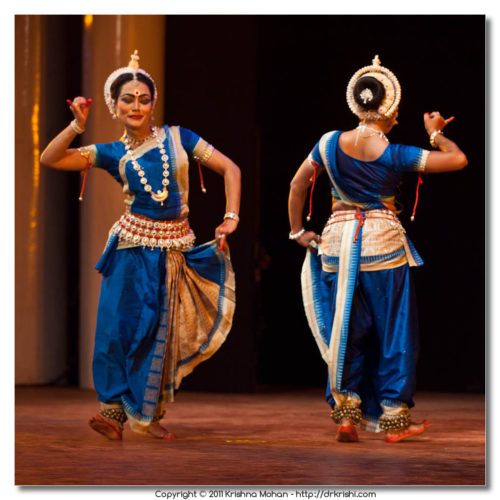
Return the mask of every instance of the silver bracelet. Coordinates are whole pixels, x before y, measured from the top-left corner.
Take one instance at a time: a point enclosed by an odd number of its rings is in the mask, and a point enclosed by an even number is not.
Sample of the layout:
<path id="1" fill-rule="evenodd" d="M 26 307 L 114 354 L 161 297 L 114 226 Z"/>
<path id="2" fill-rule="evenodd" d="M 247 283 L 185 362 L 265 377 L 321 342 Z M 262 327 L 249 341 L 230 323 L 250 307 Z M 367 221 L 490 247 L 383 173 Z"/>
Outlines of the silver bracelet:
<path id="1" fill-rule="evenodd" d="M 224 220 L 228 218 L 237 221 L 235 222 L 239 222 L 240 218 L 239 218 L 238 214 L 237 214 L 233 212 L 226 212 L 223 218 Z"/>
<path id="2" fill-rule="evenodd" d="M 81 134 L 86 131 L 85 130 L 85 129 L 80 127 L 77 122 L 75 118 L 74 120 L 70 122 L 70 125 L 75 132 L 75 133 L 80 134 Z"/>
<path id="3" fill-rule="evenodd" d="M 430 136 L 430 143 L 432 147 L 436 148 L 438 147 L 436 143 L 435 144 L 435 139 L 438 134 L 442 134 L 442 131 L 440 130 L 435 130 Z"/>
<path id="4" fill-rule="evenodd" d="M 305 233 L 306 230 L 303 227 L 302 229 L 298 231 L 298 232 L 294 234 L 291 231 L 289 234 L 289 239 L 292 240 L 296 240 Z"/>

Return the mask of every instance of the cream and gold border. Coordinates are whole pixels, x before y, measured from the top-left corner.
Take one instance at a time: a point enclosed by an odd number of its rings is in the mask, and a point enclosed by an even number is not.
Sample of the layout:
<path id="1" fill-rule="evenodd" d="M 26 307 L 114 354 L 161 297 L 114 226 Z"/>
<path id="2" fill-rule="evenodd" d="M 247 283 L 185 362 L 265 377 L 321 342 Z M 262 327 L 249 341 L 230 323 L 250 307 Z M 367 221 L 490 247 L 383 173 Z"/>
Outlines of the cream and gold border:
<path id="1" fill-rule="evenodd" d="M 428 150 L 422 150 L 422 154 L 421 156 L 416 170 L 419 172 L 424 172 L 426 167 L 426 165 L 430 151 Z"/>
<path id="2" fill-rule="evenodd" d="M 181 143 L 180 128 L 179 126 L 173 126 L 169 128 L 170 134 L 170 143 L 174 151 L 176 174 L 176 179 L 181 198 L 182 205 L 180 211 L 179 218 L 187 217 L 189 213 L 189 158 Z"/>
<path id="3" fill-rule="evenodd" d="M 97 155 L 97 147 L 94 145 L 89 145 L 87 146 L 79 147 L 78 150 L 81 155 L 87 157 L 91 167 L 96 167 L 98 166 Z"/>
<path id="4" fill-rule="evenodd" d="M 200 138 L 197 143 L 193 151 L 193 158 L 203 164 L 205 164 L 209 160 L 213 153 L 214 147 L 206 141 L 204 139 Z"/>

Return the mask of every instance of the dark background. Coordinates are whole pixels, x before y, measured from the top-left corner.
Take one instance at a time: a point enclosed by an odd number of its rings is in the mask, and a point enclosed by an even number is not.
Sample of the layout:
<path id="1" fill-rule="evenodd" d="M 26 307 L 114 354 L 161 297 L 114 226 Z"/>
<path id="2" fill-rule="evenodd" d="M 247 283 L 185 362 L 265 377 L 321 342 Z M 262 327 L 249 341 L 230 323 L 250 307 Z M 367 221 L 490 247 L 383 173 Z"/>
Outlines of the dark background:
<path id="1" fill-rule="evenodd" d="M 287 198 L 291 177 L 322 134 L 330 130 L 354 128 L 358 123 L 345 101 L 345 89 L 352 74 L 378 54 L 382 63 L 396 74 L 403 88 L 398 123 L 388 138 L 393 142 L 430 148 L 423 124 L 422 113 L 438 110 L 444 115 L 457 117 L 445 131 L 467 154 L 470 166 L 460 172 L 425 176 L 415 222 L 410 222 L 417 177 L 411 173 L 406 177 L 399 198 L 405 209 L 400 218 L 426 265 L 415 270 L 421 334 L 421 353 L 417 380 L 419 390 L 484 392 L 485 321 L 485 16 L 179 16 L 165 16 L 166 38 L 166 89 L 166 122 L 194 130 L 241 166 L 243 186 L 240 229 L 229 239 L 237 281 L 237 307 L 232 332 L 218 353 L 187 378 L 182 388 L 224 391 L 256 391 L 264 385 L 322 386 L 326 379 L 326 368 L 308 328 L 301 301 L 300 274 L 305 249 L 288 240 Z M 191 222 L 199 243 L 211 239 L 224 211 L 224 189 L 219 177 L 205 170 L 206 195 L 200 194 L 197 169 L 192 167 Z M 81 43 L 81 16 L 70 16 L 72 25 L 62 16 L 48 16 L 65 31 L 53 31 L 52 45 L 60 47 L 57 58 L 66 60 L 64 87 L 65 95 L 79 95 L 79 60 L 71 56 Z M 310 227 L 320 232 L 330 212 L 329 180 L 324 175 L 317 184 Z M 73 321 L 77 318 L 77 272 L 67 282 Z M 76 245 L 78 206 L 68 199 L 68 211 L 73 217 L 68 245 Z M 68 352 L 69 360 L 77 360 L 74 334 Z M 66 181 L 78 191 L 78 178 L 71 173 Z M 68 383 L 76 382 L 77 367 L 74 361 Z M 55 133 L 65 124 L 54 123 Z"/>

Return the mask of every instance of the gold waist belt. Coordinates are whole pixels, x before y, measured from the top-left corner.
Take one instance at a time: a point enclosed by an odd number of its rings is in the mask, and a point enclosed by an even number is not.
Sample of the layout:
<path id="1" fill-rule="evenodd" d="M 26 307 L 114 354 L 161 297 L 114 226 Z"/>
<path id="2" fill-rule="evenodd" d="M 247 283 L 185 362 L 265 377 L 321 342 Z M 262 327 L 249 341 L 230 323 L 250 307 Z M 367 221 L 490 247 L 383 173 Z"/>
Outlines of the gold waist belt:
<path id="1" fill-rule="evenodd" d="M 127 211 L 115 224 L 112 231 L 119 236 L 120 247 L 139 246 L 164 249 L 175 249 L 184 250 L 192 247 L 195 240 L 195 235 L 191 229 L 187 218 L 176 220 L 158 220 L 152 219 L 139 215 Z"/>

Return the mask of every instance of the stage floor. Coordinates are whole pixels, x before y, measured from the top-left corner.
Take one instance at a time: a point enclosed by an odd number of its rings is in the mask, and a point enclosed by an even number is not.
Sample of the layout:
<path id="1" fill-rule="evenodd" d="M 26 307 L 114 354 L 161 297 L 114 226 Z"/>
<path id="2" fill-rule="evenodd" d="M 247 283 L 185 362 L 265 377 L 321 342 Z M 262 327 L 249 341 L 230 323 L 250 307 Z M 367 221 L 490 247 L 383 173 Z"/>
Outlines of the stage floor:
<path id="1" fill-rule="evenodd" d="M 109 441 L 89 428 L 86 421 L 98 410 L 95 392 L 68 388 L 18 387 L 16 391 L 15 481 L 17 485 L 324 485 L 347 486 L 374 485 L 483 485 L 485 481 L 485 455 L 484 396 L 475 394 L 418 393 L 412 416 L 414 420 L 426 419 L 434 425 L 422 436 L 396 444 L 387 444 L 381 435 L 361 431 L 359 443 L 339 443 L 334 440 L 335 429 L 321 390 L 315 389 L 272 391 L 254 394 L 235 394 L 179 392 L 174 403 L 167 407 L 166 427 L 177 436 L 175 440 L 158 440 L 133 433 L 126 428 L 122 442 Z"/>

